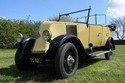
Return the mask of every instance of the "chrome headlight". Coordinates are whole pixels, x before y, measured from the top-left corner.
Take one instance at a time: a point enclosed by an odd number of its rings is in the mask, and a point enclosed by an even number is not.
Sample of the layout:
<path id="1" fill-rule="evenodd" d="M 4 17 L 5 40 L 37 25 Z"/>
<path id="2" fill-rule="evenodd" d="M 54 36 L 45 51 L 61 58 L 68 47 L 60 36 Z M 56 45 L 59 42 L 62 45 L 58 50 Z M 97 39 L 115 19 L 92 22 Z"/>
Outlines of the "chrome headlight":
<path id="1" fill-rule="evenodd" d="M 24 37 L 20 32 L 19 35 L 16 40 L 17 43 L 18 41 L 18 43 L 23 41 Z"/>
<path id="2" fill-rule="evenodd" d="M 46 30 L 44 30 L 42 34 L 42 37 L 44 40 L 49 42 L 51 39 L 52 35 L 50 31 Z"/>

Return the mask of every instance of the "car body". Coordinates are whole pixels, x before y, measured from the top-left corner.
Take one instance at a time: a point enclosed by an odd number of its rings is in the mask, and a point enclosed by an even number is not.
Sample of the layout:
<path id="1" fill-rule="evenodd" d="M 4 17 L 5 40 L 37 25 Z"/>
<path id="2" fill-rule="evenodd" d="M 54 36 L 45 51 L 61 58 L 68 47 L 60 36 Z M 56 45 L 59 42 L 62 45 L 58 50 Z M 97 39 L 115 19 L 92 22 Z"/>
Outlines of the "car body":
<path id="1" fill-rule="evenodd" d="M 55 68 L 57 72 L 58 75 L 63 78 L 66 78 L 71 76 L 74 75 L 78 67 L 78 65 L 86 59 L 91 58 L 93 58 L 99 55 L 104 54 L 106 59 L 112 59 L 112 51 L 116 49 L 115 48 L 114 42 L 112 36 L 112 31 L 116 30 L 115 29 L 115 26 L 111 25 L 107 25 L 91 24 L 87 23 L 89 22 L 89 18 L 90 8 L 84 10 L 88 10 L 88 18 L 86 23 L 84 22 L 70 22 L 50 21 L 46 21 L 42 22 L 40 27 L 39 30 L 39 37 L 35 39 L 34 38 L 30 38 L 24 39 L 22 35 L 21 34 L 21 39 L 23 40 L 19 40 L 17 43 L 18 48 L 15 57 L 15 62 L 18 69 L 23 70 L 27 70 L 33 68 L 37 68 L 35 67 L 39 64 L 42 64 L 48 62 L 53 62 L 54 65 L 55 63 Z M 80 12 L 81 11 L 76 11 L 78 12 L 73 12 L 65 14 L 61 14 L 64 15 Z"/>

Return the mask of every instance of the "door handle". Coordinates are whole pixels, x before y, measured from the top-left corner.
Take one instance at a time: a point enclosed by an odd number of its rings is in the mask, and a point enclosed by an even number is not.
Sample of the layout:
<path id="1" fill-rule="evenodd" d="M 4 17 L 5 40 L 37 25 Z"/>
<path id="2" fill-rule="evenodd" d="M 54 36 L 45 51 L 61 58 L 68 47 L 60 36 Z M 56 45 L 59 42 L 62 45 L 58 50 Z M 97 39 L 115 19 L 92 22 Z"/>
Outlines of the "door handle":
<path id="1" fill-rule="evenodd" d="M 110 33 L 106 33 L 106 36 L 110 35 L 108 34 Z"/>
<path id="2" fill-rule="evenodd" d="M 97 37 L 98 37 L 103 33 L 98 33 Z"/>

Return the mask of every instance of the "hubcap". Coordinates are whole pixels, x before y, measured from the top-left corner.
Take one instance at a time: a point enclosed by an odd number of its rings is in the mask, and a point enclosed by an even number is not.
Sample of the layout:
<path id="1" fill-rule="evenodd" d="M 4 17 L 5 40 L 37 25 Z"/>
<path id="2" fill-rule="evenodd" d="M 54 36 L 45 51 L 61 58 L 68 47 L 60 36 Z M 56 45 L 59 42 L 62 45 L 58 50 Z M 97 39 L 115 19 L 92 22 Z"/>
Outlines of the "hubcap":
<path id="1" fill-rule="evenodd" d="M 67 62 L 68 66 L 72 66 L 75 62 L 74 58 L 70 55 L 67 57 Z"/>
<path id="2" fill-rule="evenodd" d="M 72 49 L 68 49 L 65 54 L 64 61 L 64 65 L 65 71 L 69 74 L 73 72 L 76 64 L 76 58 L 75 53 Z"/>

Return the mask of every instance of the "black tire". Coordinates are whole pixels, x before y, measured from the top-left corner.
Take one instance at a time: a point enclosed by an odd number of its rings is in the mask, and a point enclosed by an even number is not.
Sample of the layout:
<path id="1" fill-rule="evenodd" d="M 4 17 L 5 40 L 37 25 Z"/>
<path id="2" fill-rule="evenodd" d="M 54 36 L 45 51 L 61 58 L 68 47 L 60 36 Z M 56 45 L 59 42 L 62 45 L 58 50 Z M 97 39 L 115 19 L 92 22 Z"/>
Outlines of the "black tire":
<path id="1" fill-rule="evenodd" d="M 55 66 L 57 73 L 59 76 L 59 77 L 63 78 L 67 78 L 73 76 L 75 73 L 78 67 L 78 53 L 76 47 L 71 43 L 66 43 L 64 44 L 60 47 L 59 48 L 56 55 L 55 60 Z"/>
<path id="2" fill-rule="evenodd" d="M 25 58 L 24 55 L 22 59 L 21 56 L 23 50 L 23 46 L 20 46 L 17 50 L 15 56 L 15 61 L 16 67 L 20 70 L 24 71 L 36 68 L 37 66 L 37 64 L 31 63 L 29 58 L 26 54 Z"/>
<path id="3" fill-rule="evenodd" d="M 112 60 L 113 56 L 113 46 L 111 42 L 110 41 L 107 47 L 108 51 L 111 51 L 107 53 L 105 53 L 105 59 L 110 60 Z"/>

